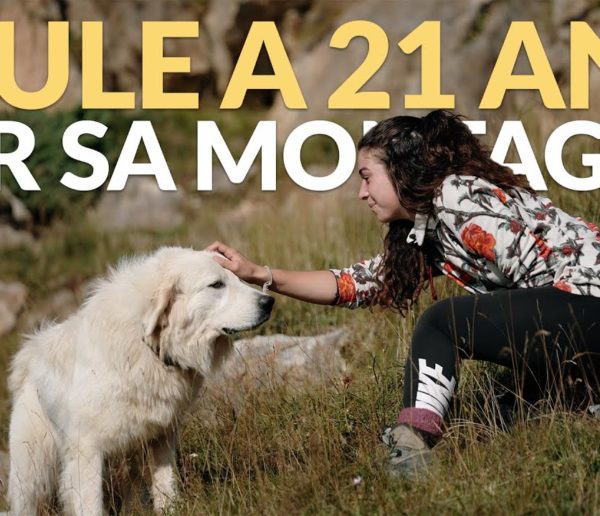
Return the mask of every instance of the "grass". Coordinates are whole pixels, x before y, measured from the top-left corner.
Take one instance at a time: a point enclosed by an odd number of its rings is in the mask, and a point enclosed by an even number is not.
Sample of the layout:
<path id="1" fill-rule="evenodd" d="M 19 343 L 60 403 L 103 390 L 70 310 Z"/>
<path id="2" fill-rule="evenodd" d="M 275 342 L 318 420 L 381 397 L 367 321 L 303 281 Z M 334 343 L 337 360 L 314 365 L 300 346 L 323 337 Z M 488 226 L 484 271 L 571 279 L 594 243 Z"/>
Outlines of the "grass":
<path id="1" fill-rule="evenodd" d="M 292 514 L 435 513 L 498 513 L 561 512 L 591 514 L 598 508 L 599 471 L 598 424 L 579 417 L 558 413 L 546 414 L 517 425 L 507 433 L 456 420 L 451 424 L 445 441 L 438 451 L 440 460 L 427 477 L 418 482 L 396 481 L 385 477 L 378 466 L 384 455 L 375 438 L 384 422 L 393 418 L 397 395 L 397 372 L 392 368 L 379 382 L 366 373 L 346 390 L 320 388 L 304 394 L 281 392 L 264 394 L 252 399 L 252 409 L 237 417 L 223 417 L 214 432 L 200 433 L 192 420 L 183 439 L 182 459 L 186 494 L 179 508 L 182 514 L 210 513 Z"/>
<path id="2" fill-rule="evenodd" d="M 344 325 L 351 335 L 344 352 L 350 367 L 345 382 L 338 378 L 302 389 L 280 386 L 247 393 L 245 408 L 237 410 L 226 400 L 216 400 L 215 422 L 209 425 L 194 411 L 182 424 L 179 465 L 183 490 L 176 514 L 388 514 L 393 513 L 440 514 L 600 514 L 600 425 L 581 413 L 568 413 L 559 407 L 537 407 L 506 429 L 498 420 L 492 389 L 499 370 L 483 364 L 466 363 L 445 438 L 436 450 L 439 460 L 428 476 L 415 483 L 386 478 L 379 465 L 386 454 L 377 441 L 381 429 L 393 421 L 401 407 L 402 369 L 416 317 L 432 302 L 427 293 L 405 321 L 389 312 L 318 307 L 279 297 L 273 316 L 257 333 L 317 334 Z M 308 193 L 282 179 L 276 193 L 263 193 L 252 180 L 227 194 L 188 193 L 202 201 L 186 207 L 186 223 L 172 232 L 157 234 L 142 232 L 103 234 L 79 216 L 58 221 L 42 232 L 35 249 L 4 252 L 0 256 L 3 280 L 16 279 L 30 288 L 30 308 L 75 278 L 88 279 L 101 274 L 122 255 L 147 251 L 165 243 L 203 248 L 217 238 L 237 247 L 258 263 L 305 269 L 345 265 L 379 252 L 383 230 L 357 199 L 355 177 L 348 185 L 329 193 Z M 599 221 L 599 192 L 575 193 L 553 187 L 550 193 L 558 204 L 590 220 Z M 18 330 L 0 341 L 0 366 L 4 371 L 19 342 Z M 6 446 L 9 403 L 4 384 L 0 389 L 0 437 Z M 193 149 L 184 146 L 177 151 L 184 176 L 194 167 L 183 158 L 195 159 Z M 241 193 L 252 208 L 251 216 L 235 217 Z M 441 278 L 435 281 L 441 298 L 459 292 Z M 187 118 L 174 124 L 188 129 L 193 126 Z M 149 513 L 140 507 L 136 513 Z"/>

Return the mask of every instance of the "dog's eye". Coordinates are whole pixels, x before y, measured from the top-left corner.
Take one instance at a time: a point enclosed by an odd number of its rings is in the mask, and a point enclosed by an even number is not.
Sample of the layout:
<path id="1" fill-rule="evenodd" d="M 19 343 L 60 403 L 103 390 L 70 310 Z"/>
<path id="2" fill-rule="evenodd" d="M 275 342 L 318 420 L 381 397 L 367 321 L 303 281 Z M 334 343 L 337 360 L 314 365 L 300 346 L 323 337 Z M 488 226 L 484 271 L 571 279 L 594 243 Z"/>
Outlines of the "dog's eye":
<path id="1" fill-rule="evenodd" d="M 210 288 L 220 289 L 224 287 L 225 285 L 223 281 L 218 280 L 209 285 Z"/>

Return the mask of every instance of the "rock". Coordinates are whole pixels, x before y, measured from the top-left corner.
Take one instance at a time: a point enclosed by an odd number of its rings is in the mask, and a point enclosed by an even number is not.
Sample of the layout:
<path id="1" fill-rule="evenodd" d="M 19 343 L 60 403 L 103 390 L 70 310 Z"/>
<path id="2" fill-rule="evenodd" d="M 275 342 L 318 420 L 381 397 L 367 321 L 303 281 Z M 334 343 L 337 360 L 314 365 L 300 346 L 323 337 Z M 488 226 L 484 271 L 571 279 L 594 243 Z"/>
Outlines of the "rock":
<path id="1" fill-rule="evenodd" d="M 216 76 L 216 86 L 219 93 L 223 94 L 226 88 L 233 69 L 233 63 L 231 54 L 227 46 L 226 37 L 234 25 L 236 16 L 239 10 L 239 2 L 235 1 L 231 1 L 213 0 L 203 21 L 211 47 L 211 51 L 209 57 Z"/>
<path id="2" fill-rule="evenodd" d="M 0 225 L 0 250 L 8 250 L 20 247 L 34 247 L 34 240 L 31 234 L 26 231 L 17 230 L 8 225 Z"/>
<path id="3" fill-rule="evenodd" d="M 45 84 L 47 76 L 47 21 L 66 20 L 70 22 L 69 82 L 65 93 L 55 106 L 67 109 L 81 104 L 81 21 L 103 20 L 103 73 L 105 91 L 133 91 L 136 95 L 136 107 L 141 107 L 142 73 L 142 21 L 155 20 L 200 21 L 199 34 L 197 38 L 165 38 L 164 56 L 185 56 L 190 58 L 191 68 L 189 73 L 165 74 L 165 91 L 190 91 L 203 93 L 204 88 L 215 89 L 221 96 L 229 82 L 235 57 L 239 54 L 252 20 L 275 20 L 282 33 L 282 38 L 288 43 L 297 27 L 297 12 L 308 8 L 312 0 L 287 0 L 283 2 L 266 2 L 262 0 L 165 0 L 108 2 L 104 0 L 79 0 L 75 1 L 55 0 L 3 0 L 0 4 L 0 19 L 16 21 L 16 44 L 17 82 L 25 90 L 38 90 Z M 0 102 L 0 109 L 9 107 L 5 103 Z"/>
<path id="4" fill-rule="evenodd" d="M 15 328 L 18 316 L 23 309 L 27 295 L 27 288 L 22 284 L 17 282 L 7 283 L 0 282 L 0 336 L 8 334 Z"/>
<path id="5" fill-rule="evenodd" d="M 406 55 L 395 45 L 425 20 L 441 21 L 442 93 L 455 94 L 456 110 L 474 119 L 490 119 L 490 111 L 479 111 L 479 105 L 511 22 L 521 20 L 534 20 L 564 97 L 568 101 L 569 56 L 568 22 L 574 19 L 585 21 L 597 32 L 600 27 L 600 6 L 592 0 L 556 0 L 549 2 L 466 0 L 458 8 L 456 3 L 439 0 L 412 3 L 377 0 L 368 3 L 351 1 L 344 2 L 344 7 L 326 24 L 330 29 L 316 44 L 307 47 L 292 59 L 293 67 L 308 106 L 308 110 L 288 110 L 278 94 L 267 118 L 278 121 L 278 139 L 282 142 L 295 127 L 308 120 L 333 119 L 353 130 L 358 130 L 362 120 L 379 120 L 397 114 L 406 113 L 404 95 L 419 93 L 421 86 L 420 68 L 421 51 Z M 333 30 L 349 20 L 370 20 L 384 29 L 389 41 L 389 54 L 384 64 L 371 78 L 362 91 L 387 91 L 390 95 L 391 110 L 328 110 L 328 98 L 358 67 L 366 55 L 367 47 L 362 37 L 352 40 L 347 48 L 339 50 L 328 47 Z M 532 137 L 546 137 L 549 130 L 573 116 L 569 111 L 545 109 L 537 91 L 509 91 L 501 108 L 493 113 L 495 118 L 508 119 L 534 111 L 537 124 L 531 127 Z M 590 93 L 600 82 L 598 67 L 592 65 L 590 76 Z M 514 73 L 531 73 L 527 60 L 521 54 Z M 321 6 L 317 1 L 304 19 L 313 19 L 312 12 Z M 410 110 L 409 114 L 420 115 L 429 110 Z M 580 117 L 593 119 L 593 115 L 582 111 Z"/>
<path id="6" fill-rule="evenodd" d="M 262 386 L 267 376 L 272 386 L 275 383 L 303 383 L 307 381 L 311 383 L 319 382 L 343 373 L 346 368 L 346 364 L 340 352 L 346 333 L 343 329 L 339 329 L 326 334 L 303 337 L 297 337 L 284 335 L 260 336 L 248 339 L 242 339 L 234 342 L 235 352 L 234 358 L 225 368 L 226 376 L 239 378 L 240 375 L 259 382 Z"/>
<path id="7" fill-rule="evenodd" d="M 47 20 L 68 20 L 70 24 L 70 53 L 69 82 L 65 93 L 54 106 L 68 109 L 81 104 L 81 21 L 103 20 L 103 50 L 104 90 L 109 91 L 133 91 L 136 95 L 136 106 L 141 107 L 142 63 L 142 22 L 148 20 L 198 21 L 204 17 L 205 2 L 186 0 L 160 0 L 137 2 L 106 2 L 102 0 L 80 0 L 67 2 L 63 0 L 4 0 L 0 6 L 0 20 L 15 20 L 17 82 L 25 90 L 38 90 L 45 84 L 47 76 Z M 208 40 L 201 28 L 199 38 L 166 38 L 164 46 L 164 56 L 190 56 L 192 70 L 187 74 L 166 74 L 165 79 L 165 91 L 184 91 L 179 86 L 182 81 L 195 85 L 195 91 L 200 91 L 210 78 L 211 68 L 209 59 L 210 49 Z"/>
<path id="8" fill-rule="evenodd" d="M 48 67 L 47 59 L 48 51 L 47 22 L 64 20 L 66 14 L 60 5 L 65 3 L 58 0 L 3 0 L 0 4 L 0 20 L 10 20 L 15 22 L 15 68 L 16 82 L 25 91 L 38 91 L 47 83 Z M 69 81 L 66 91 L 51 108 L 67 108 L 80 104 L 81 72 L 77 59 L 71 58 L 69 64 Z M 0 109 L 10 109 L 7 103 L 0 99 Z"/>
<path id="9" fill-rule="evenodd" d="M 378 119 L 404 111 L 404 95 L 420 91 L 420 50 L 407 56 L 395 45 L 424 20 L 440 20 L 442 28 L 442 91 L 456 94 L 456 109 L 473 118 L 486 115 L 479 112 L 478 105 L 510 23 L 519 20 L 535 21 L 551 64 L 565 90 L 569 71 L 569 22 L 573 20 L 587 21 L 596 33 L 600 25 L 600 7 L 596 0 L 551 0 L 547 2 L 523 2 L 519 0 L 465 0 L 461 3 L 432 0 L 428 2 L 391 2 L 387 0 L 333 2 L 325 0 L 287 0 L 283 2 L 267 2 L 263 0 L 164 0 L 129 2 L 109 2 L 102 0 L 4 0 L 0 5 L 0 19 L 16 21 L 17 82 L 26 90 L 36 90 L 45 83 L 47 71 L 47 20 L 67 20 L 71 22 L 70 75 L 67 91 L 55 106 L 63 108 L 80 105 L 81 73 L 80 66 L 81 20 L 104 20 L 104 86 L 107 91 L 134 91 L 139 108 L 142 76 L 142 20 L 180 20 L 201 21 L 198 38 L 166 38 L 165 56 L 190 56 L 191 72 L 187 74 L 165 74 L 165 91 L 206 91 L 222 98 L 252 22 L 258 20 L 270 20 L 276 23 L 308 105 L 308 110 L 286 110 L 278 91 L 253 91 L 247 93 L 274 105 L 268 118 L 278 121 L 280 138 L 303 121 L 335 117 L 340 120 Z M 389 91 L 391 100 L 391 110 L 345 110 L 332 112 L 327 109 L 328 96 L 344 82 L 363 60 L 366 52 L 366 43 L 357 37 L 346 49 L 338 50 L 328 47 L 333 31 L 347 21 L 360 19 L 372 21 L 383 28 L 389 40 L 389 54 L 383 66 L 369 81 L 364 90 Z M 569 113 L 545 113 L 537 92 L 513 91 L 500 114 L 529 112 L 533 98 L 544 117 L 565 118 Z M 255 70 L 257 74 L 270 73 L 270 65 L 262 52 Z M 590 91 L 599 84 L 600 72 L 592 65 Z M 515 72 L 528 71 L 526 60 L 521 58 Z"/>
<path id="10" fill-rule="evenodd" d="M 593 0 L 555 0 L 552 2 L 553 20 L 557 26 L 564 24 L 568 25 L 571 20 L 579 20 L 585 18 L 593 8 L 599 7 L 597 1 Z"/>
<path id="11" fill-rule="evenodd" d="M 64 288 L 57 291 L 44 300 L 39 302 L 23 315 L 22 319 L 18 326 L 25 331 L 33 331 L 46 321 L 52 321 L 61 322 L 78 309 L 82 300 L 82 295 L 68 288 Z M 82 288 L 81 293 L 86 289 Z"/>
<path id="12" fill-rule="evenodd" d="M 183 195 L 180 191 L 164 192 L 159 189 L 155 179 L 148 177 L 130 177 L 124 190 L 119 192 L 104 192 L 98 204 L 90 213 L 90 219 L 104 231 L 124 231 L 133 229 L 155 231 L 167 231 L 179 226 L 183 221 L 182 205 Z"/>
<path id="13" fill-rule="evenodd" d="M 283 335 L 260 336 L 235 341 L 232 356 L 224 363 L 222 371 L 206 379 L 206 391 L 199 401 L 199 408 L 210 420 L 216 407 L 215 400 L 226 400 L 238 410 L 244 410 L 245 397 L 261 389 L 270 389 L 281 387 L 305 388 L 329 381 L 333 378 L 338 378 L 342 383 L 345 379 L 346 363 L 341 354 L 341 350 L 347 335 L 345 330 L 339 329 L 322 335 L 298 337 Z"/>
<path id="14" fill-rule="evenodd" d="M 68 17 L 72 21 L 71 28 L 74 38 L 81 38 L 81 20 L 102 20 L 104 29 L 104 67 L 105 87 L 106 91 L 132 91 L 136 93 L 136 107 L 141 107 L 142 65 L 142 22 L 152 20 L 198 21 L 204 17 L 206 2 L 187 0 L 159 0 L 136 2 L 131 1 L 119 2 L 108 2 L 97 0 L 78 0 L 74 2 L 69 2 Z M 200 26 L 198 38 L 166 38 L 164 45 L 164 56 L 183 56 L 190 57 L 191 69 L 188 74 L 166 74 L 164 79 L 165 91 L 200 91 L 209 79 L 210 73 L 210 62 L 209 57 L 211 50 L 208 41 Z M 194 86 L 194 89 L 180 87 L 182 82 Z"/>
<path id="15" fill-rule="evenodd" d="M 309 110 L 287 110 L 278 96 L 268 118 L 278 120 L 278 137 L 284 137 L 296 126 L 309 119 L 328 119 L 332 116 L 350 118 L 359 125 L 361 119 L 377 120 L 390 115 L 388 110 L 342 110 L 330 111 L 327 106 L 329 96 L 349 77 L 364 60 L 367 50 L 364 39 L 356 38 L 343 50 L 332 49 L 329 45 L 333 30 L 352 20 L 369 20 L 379 25 L 386 33 L 390 44 L 389 55 L 384 64 L 370 79 L 364 91 L 388 91 L 390 95 L 391 109 L 394 113 L 401 112 L 405 94 L 418 92 L 420 88 L 420 55 L 405 56 L 395 44 L 417 27 L 422 20 L 441 20 L 443 44 L 442 51 L 442 89 L 454 92 L 461 91 L 447 79 L 460 57 L 464 38 L 483 4 L 484 0 L 471 0 L 463 3 L 459 11 L 454 4 L 440 1 L 413 3 L 408 11 L 408 3 L 377 0 L 367 4 L 363 2 L 345 2 L 346 7 L 330 24 L 332 30 L 326 34 L 318 44 L 297 56 L 293 63 L 294 70 L 299 81 Z M 480 87 L 487 73 L 485 69 L 478 72 L 477 76 L 465 81 L 463 76 L 459 77 L 460 88 Z"/>
<path id="16" fill-rule="evenodd" d="M 10 221 L 20 226 L 29 226 L 32 224 L 33 218 L 31 214 L 21 200 L 16 197 L 8 188 L 0 189 L 0 208 L 4 205 L 8 207 L 10 214 Z"/>
<path id="17" fill-rule="evenodd" d="M 234 66 L 233 58 L 238 56 L 244 43 L 252 21 L 259 20 L 275 21 L 285 46 L 288 56 L 293 55 L 296 39 L 295 35 L 300 24 L 299 19 L 299 10 L 306 10 L 311 4 L 311 0 L 286 0 L 286 2 L 266 2 L 262 0 L 211 0 L 208 10 L 203 20 L 203 24 L 210 43 L 210 51 L 208 55 L 216 81 L 216 88 L 219 95 L 224 93 L 229 82 Z M 258 67 L 264 66 L 264 59 L 260 58 Z"/>
<path id="18" fill-rule="evenodd" d="M 19 247 L 31 247 L 35 244 L 33 237 L 29 232 L 24 230 L 32 228 L 33 219 L 31 214 L 21 200 L 18 199 L 7 187 L 0 190 L 0 250 L 7 250 Z"/>

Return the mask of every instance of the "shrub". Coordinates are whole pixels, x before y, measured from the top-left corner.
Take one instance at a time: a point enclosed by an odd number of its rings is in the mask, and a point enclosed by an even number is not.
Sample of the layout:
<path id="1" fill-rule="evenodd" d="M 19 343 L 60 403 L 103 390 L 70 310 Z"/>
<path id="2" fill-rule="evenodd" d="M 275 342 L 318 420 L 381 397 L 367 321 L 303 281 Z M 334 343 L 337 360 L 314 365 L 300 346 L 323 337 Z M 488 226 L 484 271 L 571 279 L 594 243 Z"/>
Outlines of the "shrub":
<path id="1" fill-rule="evenodd" d="M 22 111 L 3 115 L 3 118 L 21 122 L 31 128 L 35 136 L 35 148 L 31 155 L 25 162 L 40 187 L 40 191 L 25 191 L 20 188 L 13 175 L 5 168 L 1 177 L 2 185 L 7 187 L 22 201 L 33 216 L 35 224 L 48 225 L 56 218 L 69 219 L 78 214 L 99 196 L 100 189 L 90 192 L 80 192 L 69 189 L 60 184 L 60 179 L 67 170 L 81 176 L 91 175 L 91 166 L 68 157 L 62 146 L 62 137 L 65 130 L 69 125 L 79 120 L 95 120 L 108 126 L 108 130 L 104 137 L 100 139 L 89 135 L 80 137 L 80 143 L 105 155 L 112 169 L 117 159 L 123 142 L 131 122 L 131 117 L 114 111 L 85 111 L 78 109 L 65 112 L 28 112 Z M 0 151 L 9 152 L 17 147 L 16 137 L 6 134 L 0 141 Z"/>

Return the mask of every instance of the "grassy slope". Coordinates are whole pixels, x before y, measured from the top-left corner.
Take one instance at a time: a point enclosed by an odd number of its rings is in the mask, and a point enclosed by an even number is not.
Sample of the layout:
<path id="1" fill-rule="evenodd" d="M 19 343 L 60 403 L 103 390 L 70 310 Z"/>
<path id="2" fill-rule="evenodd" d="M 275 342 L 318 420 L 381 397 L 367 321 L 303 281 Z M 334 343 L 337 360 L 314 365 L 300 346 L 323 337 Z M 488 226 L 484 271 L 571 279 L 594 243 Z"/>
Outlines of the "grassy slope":
<path id="1" fill-rule="evenodd" d="M 464 369 L 458 398 L 444 443 L 438 447 L 440 462 L 426 479 L 413 484 L 385 479 L 377 465 L 385 455 L 376 438 L 383 427 L 393 421 L 400 406 L 403 363 L 415 317 L 432 302 L 425 294 L 418 309 L 404 321 L 390 313 L 321 308 L 279 297 L 273 319 L 259 331 L 264 333 L 317 334 L 337 325 L 349 327 L 352 337 L 345 352 L 351 366 L 349 385 L 334 377 L 328 385 L 308 388 L 306 392 L 284 389 L 249 394 L 248 409 L 237 414 L 225 401 L 218 404 L 216 425 L 208 427 L 192 415 L 184 426 L 180 464 L 184 491 L 179 513 L 250 513 L 254 514 L 309 513 L 524 513 L 533 512 L 598 514 L 600 503 L 600 429 L 598 422 L 577 414 L 540 410 L 503 433 L 495 422 L 489 389 L 497 372 L 492 368 L 469 363 Z M 216 238 L 237 246 L 257 262 L 292 268 L 319 268 L 348 264 L 379 251 L 382 232 L 371 215 L 355 199 L 355 183 L 330 194 L 307 193 L 289 184 L 282 176 L 278 193 L 261 193 L 254 179 L 231 194 L 194 194 L 202 203 L 187 208 L 186 224 L 174 232 L 158 235 L 138 233 L 103 235 L 80 218 L 55 224 L 40 240 L 39 250 L 4 253 L 0 259 L 3 280 L 19 279 L 31 287 L 31 305 L 77 276 L 91 279 L 124 254 L 150 250 L 161 244 L 190 245 L 200 249 Z M 550 193 L 558 204 L 595 222 L 599 220 L 599 193 L 577 194 L 557 189 Z M 180 145 L 171 168 L 182 172 L 177 185 L 193 184 L 194 131 L 185 136 L 191 147 Z M 234 220 L 222 216 L 236 205 L 240 189 L 259 206 L 252 216 Z M 0 368 L 4 371 L 19 339 L 16 332 L 0 341 Z M 0 389 L 0 416 L 2 439 L 5 444 L 9 409 L 4 383 Z M 435 282 L 443 296 L 457 291 L 441 278 Z"/>

